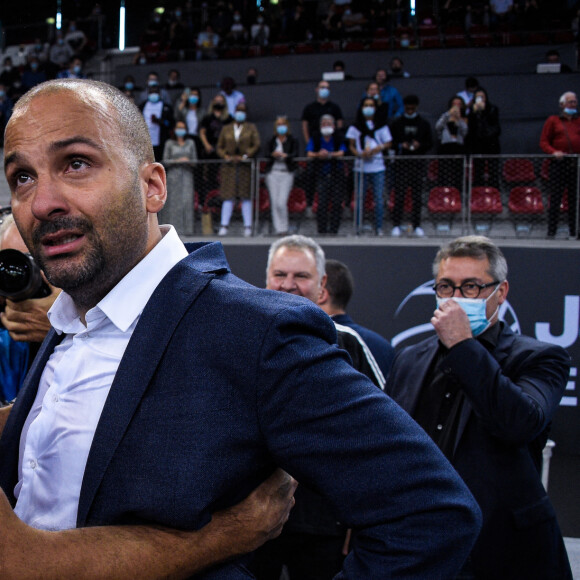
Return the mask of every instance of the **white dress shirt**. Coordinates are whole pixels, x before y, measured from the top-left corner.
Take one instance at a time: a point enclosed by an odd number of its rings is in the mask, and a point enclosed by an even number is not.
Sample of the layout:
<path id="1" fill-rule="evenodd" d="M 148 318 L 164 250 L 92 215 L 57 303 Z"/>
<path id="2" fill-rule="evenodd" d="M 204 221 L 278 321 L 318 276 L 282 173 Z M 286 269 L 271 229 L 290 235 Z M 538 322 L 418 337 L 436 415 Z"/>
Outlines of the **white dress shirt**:
<path id="1" fill-rule="evenodd" d="M 99 419 L 121 359 L 142 312 L 152 293 L 171 268 L 186 256 L 187 252 L 173 227 L 162 226 L 163 238 L 99 303 L 86 314 L 86 327 L 81 321 L 71 297 L 62 291 L 48 313 L 51 324 L 59 334 L 65 335 L 50 357 L 41 376 L 37 396 L 21 433 L 18 480 L 15 490 L 17 501 L 15 511 L 21 520 L 38 529 L 53 530 L 67 529 L 76 527 L 79 496 L 88 455 Z"/>

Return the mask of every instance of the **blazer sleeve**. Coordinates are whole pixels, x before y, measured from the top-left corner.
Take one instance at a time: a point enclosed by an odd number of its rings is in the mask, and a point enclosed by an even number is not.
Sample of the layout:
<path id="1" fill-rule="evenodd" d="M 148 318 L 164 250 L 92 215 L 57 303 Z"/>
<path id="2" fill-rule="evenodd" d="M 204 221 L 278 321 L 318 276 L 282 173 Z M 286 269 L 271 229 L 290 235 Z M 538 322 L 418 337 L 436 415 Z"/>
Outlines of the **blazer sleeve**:
<path id="1" fill-rule="evenodd" d="M 337 578 L 451 578 L 455 575 L 470 551 L 480 526 L 480 511 L 466 486 L 431 440 L 405 412 L 366 378 L 351 367 L 342 351 L 329 343 L 328 318 L 310 308 L 306 317 L 301 307 L 284 310 L 278 315 L 263 338 L 259 365 L 256 373 L 258 422 L 276 463 L 308 487 L 329 499 L 340 521 L 356 530 L 354 549 L 345 559 L 343 571 Z"/>
<path id="2" fill-rule="evenodd" d="M 492 435 L 517 444 L 529 443 L 547 427 L 555 412 L 566 387 L 569 374 L 570 358 L 564 349 L 526 337 L 517 336 L 508 355 L 500 362 L 480 343 L 475 338 L 464 341 L 452 347 L 442 363 L 442 370 L 457 380 L 466 394 L 475 412 Z"/>

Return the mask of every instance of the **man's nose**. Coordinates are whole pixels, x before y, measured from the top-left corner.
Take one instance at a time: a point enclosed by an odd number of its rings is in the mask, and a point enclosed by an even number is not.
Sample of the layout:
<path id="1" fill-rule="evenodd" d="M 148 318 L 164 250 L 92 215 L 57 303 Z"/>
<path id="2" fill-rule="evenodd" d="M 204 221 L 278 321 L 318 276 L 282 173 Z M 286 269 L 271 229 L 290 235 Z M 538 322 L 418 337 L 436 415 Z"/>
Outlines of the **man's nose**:
<path id="1" fill-rule="evenodd" d="M 59 214 L 68 212 L 68 204 L 61 190 L 55 180 L 50 176 L 42 176 L 38 178 L 31 206 L 31 211 L 35 218 L 41 220 L 46 220 Z"/>

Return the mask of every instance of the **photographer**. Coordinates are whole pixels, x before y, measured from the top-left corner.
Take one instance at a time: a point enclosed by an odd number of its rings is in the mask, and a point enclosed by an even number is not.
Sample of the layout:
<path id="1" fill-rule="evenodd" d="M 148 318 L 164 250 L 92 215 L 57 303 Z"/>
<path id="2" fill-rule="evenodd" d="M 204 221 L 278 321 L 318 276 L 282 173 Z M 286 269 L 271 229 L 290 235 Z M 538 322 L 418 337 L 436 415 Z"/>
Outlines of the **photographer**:
<path id="1" fill-rule="evenodd" d="M 27 370 L 50 327 L 47 316 L 47 312 L 60 292 L 60 290 L 50 285 L 44 280 L 50 292 L 48 296 L 15 300 L 0 295 L 0 323 L 0 398 L 2 402 L 11 401 L 16 395 L 23 381 Z M 18 231 L 12 215 L 5 216 L 0 229 L 0 250 L 12 249 L 28 254 L 28 251 Z M 0 284 L 0 292 L 4 290 Z"/>

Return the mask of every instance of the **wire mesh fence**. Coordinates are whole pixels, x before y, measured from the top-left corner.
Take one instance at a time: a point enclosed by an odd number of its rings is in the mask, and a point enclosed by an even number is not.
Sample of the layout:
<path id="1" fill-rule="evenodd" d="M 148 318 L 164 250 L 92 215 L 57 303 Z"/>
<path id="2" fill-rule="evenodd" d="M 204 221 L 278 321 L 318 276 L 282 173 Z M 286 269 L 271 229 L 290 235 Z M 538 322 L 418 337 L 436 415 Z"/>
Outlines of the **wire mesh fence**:
<path id="1" fill-rule="evenodd" d="M 284 167 L 273 166 L 268 172 L 266 159 L 245 160 L 238 165 L 217 160 L 201 160 L 194 163 L 168 164 L 168 201 L 159 219 L 175 224 L 179 234 L 196 236 L 229 235 L 264 236 L 298 232 L 314 236 L 337 236 L 452 237 L 469 233 L 478 233 L 500 238 L 576 238 L 578 231 L 579 155 L 561 157 L 538 155 L 534 156 L 434 156 L 385 157 L 385 169 L 374 172 L 355 171 L 354 157 L 343 157 L 327 160 L 297 159 L 296 170 L 291 172 Z M 177 171 L 185 172 L 187 177 L 178 178 Z"/>

